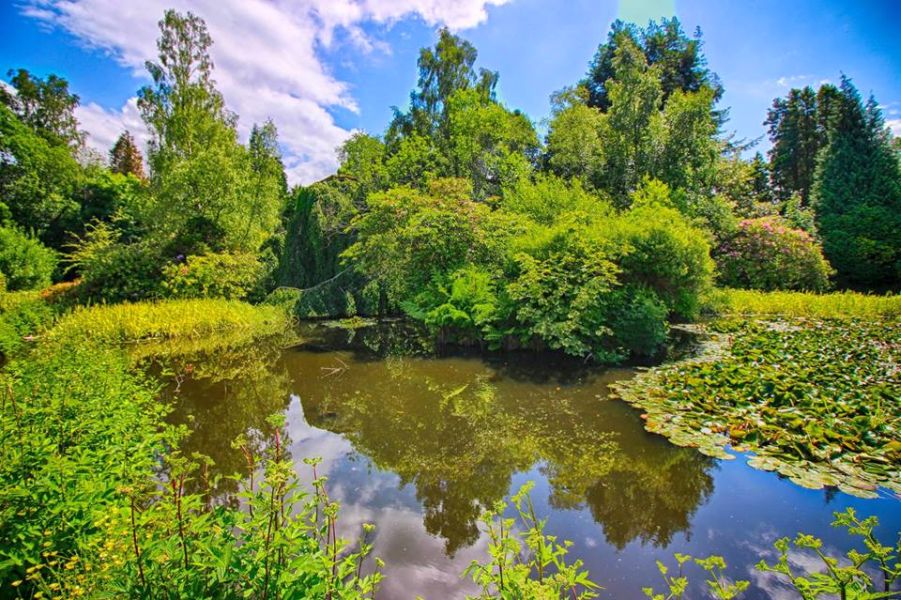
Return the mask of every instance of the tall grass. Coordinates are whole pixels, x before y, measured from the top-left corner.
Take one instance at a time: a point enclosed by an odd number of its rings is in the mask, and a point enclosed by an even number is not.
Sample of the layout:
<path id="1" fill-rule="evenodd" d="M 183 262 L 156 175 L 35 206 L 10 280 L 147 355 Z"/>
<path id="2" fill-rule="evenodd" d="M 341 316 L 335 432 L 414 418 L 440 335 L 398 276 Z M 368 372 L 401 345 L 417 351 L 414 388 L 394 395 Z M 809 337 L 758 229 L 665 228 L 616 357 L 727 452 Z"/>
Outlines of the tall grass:
<path id="1" fill-rule="evenodd" d="M 239 301 L 219 299 L 191 299 L 95 306 L 77 309 L 62 318 L 47 336 L 51 341 L 70 343 L 84 341 L 111 344 L 156 340 L 185 339 L 196 339 L 219 334 L 245 332 L 251 335 L 264 335 L 282 333 L 287 327 L 289 318 L 283 308 L 272 306 L 255 306 Z"/>
<path id="2" fill-rule="evenodd" d="M 798 292 L 765 292 L 749 290 L 726 289 L 719 292 L 714 304 L 716 311 L 720 313 L 746 315 L 766 315 L 792 317 L 831 318 L 864 318 L 884 320 L 892 320 L 901 318 L 901 296 L 885 296 L 869 295 L 852 292 L 841 292 L 825 294 Z"/>

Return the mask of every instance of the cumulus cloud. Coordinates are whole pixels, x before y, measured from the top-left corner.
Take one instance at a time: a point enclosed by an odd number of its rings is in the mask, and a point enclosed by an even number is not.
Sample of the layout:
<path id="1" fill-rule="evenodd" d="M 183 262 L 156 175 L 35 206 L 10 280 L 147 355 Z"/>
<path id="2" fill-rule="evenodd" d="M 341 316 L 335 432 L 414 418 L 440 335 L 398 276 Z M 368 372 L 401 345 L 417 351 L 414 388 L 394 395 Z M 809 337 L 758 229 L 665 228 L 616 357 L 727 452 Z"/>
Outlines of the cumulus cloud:
<path id="1" fill-rule="evenodd" d="M 783 87 L 790 87 L 795 84 L 803 81 L 808 80 L 812 77 L 809 75 L 794 75 L 790 76 L 783 76 L 779 78 L 776 82 L 778 86 Z"/>
<path id="2" fill-rule="evenodd" d="M 895 137 L 901 137 L 901 119 L 890 119 L 886 121 L 887 128 L 888 126 L 892 132 Z"/>
<path id="3" fill-rule="evenodd" d="M 416 17 L 431 26 L 445 25 L 456 31 L 476 26 L 487 18 L 487 6 L 504 4 L 512 0 L 143 0 L 137 3 L 114 0 L 29 0 L 20 7 L 24 14 L 70 33 L 89 49 L 102 52 L 140 76 L 144 76 L 144 62 L 156 58 L 157 23 L 167 8 L 192 12 L 205 19 L 215 44 L 211 50 L 217 83 L 230 109 L 240 115 L 240 132 L 246 137 L 252 125 L 271 117 L 278 127 L 291 182 L 309 183 L 335 170 L 336 164 L 335 149 L 352 133 L 336 124 L 329 110 L 339 108 L 354 111 L 358 108 L 346 82 L 338 80 L 321 60 L 318 50 L 334 45 L 336 30 L 347 32 L 346 38 L 361 53 L 389 50 L 382 41 L 369 38 L 362 28 L 366 23 L 392 24 L 402 19 Z M 134 97 L 117 109 L 91 103 L 79 109 L 78 117 L 90 135 L 89 143 L 103 153 L 126 127 L 141 140 L 148 137 L 137 115 Z"/>

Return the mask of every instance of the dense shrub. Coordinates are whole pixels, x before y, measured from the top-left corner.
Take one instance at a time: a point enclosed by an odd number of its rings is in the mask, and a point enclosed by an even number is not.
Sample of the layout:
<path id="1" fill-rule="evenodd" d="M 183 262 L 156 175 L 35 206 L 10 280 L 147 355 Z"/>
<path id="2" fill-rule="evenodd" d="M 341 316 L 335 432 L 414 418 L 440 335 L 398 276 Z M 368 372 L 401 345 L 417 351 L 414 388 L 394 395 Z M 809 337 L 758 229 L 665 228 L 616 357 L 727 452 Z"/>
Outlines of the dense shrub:
<path id="1" fill-rule="evenodd" d="M 27 236 L 16 229 L 8 227 L 0 227 L 0 271 L 3 275 L 6 283 L 5 289 L 12 291 L 39 289 L 49 285 L 57 263 L 56 254 L 38 241 Z"/>
<path id="2" fill-rule="evenodd" d="M 831 269 L 824 257 L 821 248 L 811 235 L 804 231 L 791 228 L 774 216 L 741 221 L 736 234 L 721 244 L 715 254 L 719 269 L 719 279 L 722 284 L 731 287 L 770 290 L 784 289 L 789 290 L 821 291 L 828 288 Z"/>
<path id="3" fill-rule="evenodd" d="M 603 226 L 623 254 L 619 261 L 623 272 L 623 281 L 654 291 L 673 314 L 689 319 L 698 313 L 701 296 L 711 285 L 714 268 L 706 235 L 670 204 L 667 199 L 666 186 L 657 190 L 657 197 L 643 196 L 640 191 L 633 203 L 633 207 L 618 219 Z"/>
<path id="4" fill-rule="evenodd" d="M 446 278 L 436 275 L 430 285 L 410 301 L 404 303 L 403 308 L 412 317 L 422 321 L 426 326 L 439 334 L 440 341 L 476 341 L 492 331 L 492 327 L 498 315 L 499 303 L 495 278 L 486 269 L 471 265 L 456 271 Z"/>
<path id="5" fill-rule="evenodd" d="M 192 298 L 219 297 L 229 299 L 245 299 L 259 287 L 265 275 L 265 268 L 254 253 L 212 253 L 203 255 L 186 257 L 182 262 L 172 263 L 163 268 L 162 290 L 165 295 L 175 298 Z"/>
<path id="6" fill-rule="evenodd" d="M 545 347 L 604 362 L 614 362 L 632 355 L 653 355 L 664 343 L 672 316 L 691 317 L 699 311 L 700 299 L 711 287 L 713 264 L 709 256 L 708 236 L 673 206 L 667 186 L 647 180 L 634 196 L 631 208 L 618 213 L 605 199 L 555 177 L 542 177 L 533 182 L 522 180 L 506 191 L 496 210 L 472 200 L 464 181 L 452 180 L 433 182 L 428 194 L 402 187 L 368 197 L 369 211 L 353 222 L 358 239 L 344 254 L 372 284 L 382 285 L 406 314 L 426 324 L 442 341 L 487 342 L 493 346 Z"/>
<path id="7" fill-rule="evenodd" d="M 80 291 L 87 299 L 111 302 L 132 301 L 155 297 L 159 294 L 162 268 L 162 258 L 149 242 L 126 244 L 120 243 L 118 233 L 108 226 L 101 223 L 93 227 L 75 244 L 67 258 L 71 269 L 81 277 L 82 283 Z"/>
<path id="8" fill-rule="evenodd" d="M 517 275 L 506 287 L 521 334 L 542 340 L 548 347 L 579 356 L 593 355 L 597 360 L 608 361 L 624 358 L 614 349 L 610 349 L 608 344 L 612 331 L 609 326 L 609 306 L 614 288 L 618 285 L 617 277 L 619 270 L 602 247 L 569 229 L 563 229 L 528 252 L 518 253 L 515 257 Z"/>

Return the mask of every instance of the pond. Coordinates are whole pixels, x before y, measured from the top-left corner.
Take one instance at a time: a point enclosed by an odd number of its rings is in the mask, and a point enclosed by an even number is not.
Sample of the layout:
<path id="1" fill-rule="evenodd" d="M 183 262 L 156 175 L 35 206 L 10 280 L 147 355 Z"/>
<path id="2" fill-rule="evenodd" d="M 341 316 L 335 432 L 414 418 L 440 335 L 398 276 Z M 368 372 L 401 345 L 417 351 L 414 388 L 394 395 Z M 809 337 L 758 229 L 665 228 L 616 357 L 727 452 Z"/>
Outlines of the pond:
<path id="1" fill-rule="evenodd" d="M 340 533 L 354 539 L 364 522 L 375 523 L 374 553 L 387 563 L 379 598 L 460 598 L 477 591 L 461 574 L 473 559 L 484 559 L 488 542 L 478 523 L 482 509 L 510 495 L 528 481 L 536 482 L 532 497 L 540 518 L 547 518 L 547 532 L 573 542 L 569 557 L 582 559 L 606 598 L 643 598 L 643 586 L 661 587 L 655 560 L 673 564 L 673 552 L 726 557 L 729 577 L 752 581 L 745 599 L 795 597 L 775 577 L 752 569 L 761 558 L 774 559 L 773 541 L 803 531 L 824 538 L 828 551 L 848 550 L 850 538 L 831 527 L 832 513 L 853 505 L 861 515 L 878 515 L 882 542 L 893 542 L 901 526 L 901 503 L 886 493 L 876 500 L 862 500 L 834 491 L 809 491 L 771 473 L 750 469 L 743 460 L 719 461 L 644 431 L 639 412 L 608 396 L 608 384 L 634 376 L 634 368 L 604 369 L 554 355 L 525 353 L 436 355 L 421 353 L 401 331 L 349 331 L 309 325 L 301 333 L 305 342 L 286 350 L 265 344 L 177 360 L 171 386 L 176 409 L 170 419 L 190 427 L 184 450 L 210 455 L 221 475 L 246 471 L 242 456 L 230 443 L 240 434 L 263 430 L 268 415 L 284 411 L 298 475 L 308 485 L 313 474 L 302 458 L 322 457 L 318 474 L 327 476 L 329 496 L 341 502 Z M 701 597 L 702 573 L 694 573 L 692 597 Z M 223 496 L 234 490 L 235 482 L 224 478 L 217 484 Z M 797 552 L 791 557 L 799 567 L 813 563 L 811 557 Z"/>

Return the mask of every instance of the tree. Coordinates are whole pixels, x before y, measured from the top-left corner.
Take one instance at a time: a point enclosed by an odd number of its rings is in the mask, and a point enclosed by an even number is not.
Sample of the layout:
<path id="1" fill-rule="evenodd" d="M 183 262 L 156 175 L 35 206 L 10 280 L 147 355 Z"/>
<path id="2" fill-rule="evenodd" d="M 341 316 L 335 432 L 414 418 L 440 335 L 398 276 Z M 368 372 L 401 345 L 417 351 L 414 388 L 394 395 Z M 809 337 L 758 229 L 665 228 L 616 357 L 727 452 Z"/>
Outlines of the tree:
<path id="1" fill-rule="evenodd" d="M 446 119 L 446 103 L 453 94 L 460 90 L 475 89 L 486 99 L 492 99 L 498 79 L 497 73 L 481 69 L 477 72 L 473 66 L 477 57 L 477 51 L 473 45 L 453 34 L 446 28 L 442 28 L 435 48 L 422 48 L 418 60 L 419 75 L 416 88 L 411 94 L 411 109 L 409 115 L 397 115 L 389 128 L 389 142 L 395 137 L 394 132 L 398 130 L 408 133 L 410 128 L 424 135 L 440 134 Z"/>
<path id="2" fill-rule="evenodd" d="M 659 66 L 656 73 L 660 83 L 663 104 L 677 90 L 694 92 L 706 87 L 713 90 L 714 100 L 718 100 L 724 92 L 717 76 L 706 67 L 706 59 L 703 54 L 700 30 L 696 30 L 694 37 L 690 38 L 685 35 L 676 17 L 659 22 L 651 21 L 646 29 L 617 20 L 613 23 L 606 42 L 599 47 L 589 67 L 589 71 L 582 83 L 589 91 L 588 105 L 606 111 L 611 105 L 607 83 L 615 74 L 615 60 L 620 44 L 631 43 L 639 49 L 649 66 Z"/>
<path id="3" fill-rule="evenodd" d="M 629 195 L 637 188 L 644 176 L 655 173 L 658 143 L 663 136 L 663 124 L 660 112 L 662 96 L 658 67 L 649 66 L 643 52 L 624 30 L 615 39 L 616 50 L 613 59 L 613 75 L 605 83 L 609 106 L 607 110 L 601 137 L 606 159 L 601 187 L 612 195 L 619 206 L 627 206 Z"/>
<path id="4" fill-rule="evenodd" d="M 212 42 L 203 20 L 190 13 L 183 16 L 169 9 L 160 23 L 159 62 L 146 62 L 154 85 L 144 87 L 139 93 L 138 104 L 151 135 L 147 157 L 151 170 L 150 180 L 157 216 L 153 221 L 172 255 L 226 250 L 256 250 L 271 235 L 276 224 L 273 217 L 282 198 L 277 192 L 279 184 L 269 185 L 272 160 L 260 160 L 264 153 L 272 158 L 273 144 L 258 130 L 256 156 L 238 143 L 235 116 L 227 110 L 212 78 L 213 64 L 208 52 Z"/>
<path id="5" fill-rule="evenodd" d="M 67 146 L 52 143 L 24 123 L 6 106 L 0 105 L 0 209 L 0 213 L 7 212 L 12 221 L 24 230 L 33 233 L 46 245 L 59 250 L 68 240 L 68 232 L 78 225 L 77 218 L 81 209 L 75 197 L 81 182 L 81 169 Z"/>
<path id="6" fill-rule="evenodd" d="M 14 111 L 20 120 L 53 145 L 65 145 L 73 149 L 79 148 L 84 142 L 84 133 L 78 130 L 78 122 L 73 112 L 79 103 L 79 97 L 69 92 L 68 81 L 51 73 L 45 80 L 33 75 L 24 69 L 9 70 L 10 83 L 16 92 L 0 91 L 0 101 Z"/>
<path id="7" fill-rule="evenodd" d="M 775 99 L 764 123 L 768 128 L 768 133 L 773 145 L 769 152 L 772 183 L 781 200 L 787 200 L 793 193 L 799 193 L 803 203 L 808 203 L 813 182 L 817 154 L 821 146 L 825 141 L 825 130 L 822 126 L 824 122 L 818 111 L 817 93 L 809 86 L 802 89 L 792 89 L 785 99 L 779 98 Z"/>
<path id="8" fill-rule="evenodd" d="M 588 90 L 582 86 L 562 90 L 552 96 L 552 116 L 546 140 L 546 149 L 544 157 L 544 167 L 553 173 L 567 179 L 582 178 L 588 185 L 598 184 L 604 160 L 604 152 L 600 132 L 605 116 L 598 109 L 587 106 Z"/>
<path id="9" fill-rule="evenodd" d="M 865 106 L 850 78 L 843 76 L 835 106 L 830 115 L 827 143 L 819 155 L 812 195 L 818 227 L 823 239 L 825 254 L 838 273 L 837 278 L 842 285 L 875 289 L 897 289 L 901 278 L 901 166 L 891 146 L 891 138 L 875 99 L 871 97 Z"/>
<path id="10" fill-rule="evenodd" d="M 109 160 L 110 168 L 112 172 L 124 175 L 132 174 L 141 181 L 146 179 L 143 166 L 143 156 L 138 148 L 132 135 L 127 130 L 119 137 L 110 151 L 109 156 Z"/>

